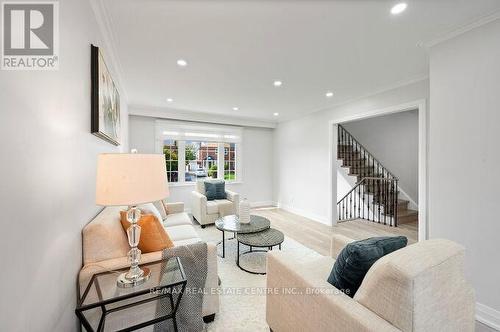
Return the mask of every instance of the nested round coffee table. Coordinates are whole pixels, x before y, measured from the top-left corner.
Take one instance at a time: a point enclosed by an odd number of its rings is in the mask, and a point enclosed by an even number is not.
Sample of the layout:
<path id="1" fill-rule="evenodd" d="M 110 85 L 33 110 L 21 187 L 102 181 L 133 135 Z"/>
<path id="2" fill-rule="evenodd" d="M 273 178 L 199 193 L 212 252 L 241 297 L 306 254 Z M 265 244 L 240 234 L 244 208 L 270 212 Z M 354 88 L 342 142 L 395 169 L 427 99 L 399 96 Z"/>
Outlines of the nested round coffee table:
<path id="1" fill-rule="evenodd" d="M 252 253 L 259 252 L 266 252 L 271 249 L 275 246 L 279 246 L 280 251 L 281 249 L 281 245 L 284 240 L 284 235 L 281 231 L 271 228 L 259 232 L 243 234 L 238 233 L 237 238 L 237 255 L 236 262 L 238 267 L 244 271 L 249 273 L 256 274 L 260 274 L 264 275 L 267 272 L 259 272 L 251 271 L 245 268 L 240 265 L 240 256 Z M 244 252 L 240 254 L 240 243 L 246 245 L 250 247 L 249 251 Z M 262 249 L 254 250 L 253 247 L 262 248 L 267 248 L 263 250 Z"/>
<path id="2" fill-rule="evenodd" d="M 236 233 L 237 234 L 245 234 L 259 232 L 270 228 L 270 221 L 264 217 L 255 215 L 250 215 L 250 223 L 240 223 L 238 217 L 235 215 L 230 215 L 217 219 L 215 223 L 216 228 L 222 232 L 222 240 L 218 244 L 222 244 L 222 258 L 226 257 L 225 256 L 225 232 L 231 232 L 235 234 L 235 236 L 228 239 L 235 239 Z"/>

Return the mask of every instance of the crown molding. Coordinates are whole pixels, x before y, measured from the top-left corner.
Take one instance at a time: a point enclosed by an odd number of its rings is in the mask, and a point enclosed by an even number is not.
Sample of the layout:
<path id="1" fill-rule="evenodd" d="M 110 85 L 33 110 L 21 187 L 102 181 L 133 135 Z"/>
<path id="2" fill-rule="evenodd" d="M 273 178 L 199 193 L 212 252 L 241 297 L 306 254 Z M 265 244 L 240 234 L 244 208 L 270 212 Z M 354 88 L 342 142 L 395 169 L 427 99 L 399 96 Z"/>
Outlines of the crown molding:
<path id="1" fill-rule="evenodd" d="M 466 24 L 457 28 L 455 28 L 433 39 L 426 42 L 422 42 L 417 44 L 417 46 L 425 48 L 431 48 L 437 45 L 463 34 L 494 21 L 500 19 L 500 10 L 493 13 L 480 17 L 480 18 Z"/>
<path id="2" fill-rule="evenodd" d="M 89 0 L 90 4 L 95 16 L 99 29 L 101 33 L 104 46 L 101 51 L 112 63 L 113 72 L 117 78 L 117 84 L 120 88 L 122 95 L 128 103 L 129 99 L 125 87 L 123 71 L 120 61 L 117 54 L 115 39 L 112 27 L 112 20 L 106 7 L 103 0 Z"/>
<path id="3" fill-rule="evenodd" d="M 429 79 L 429 73 L 419 75 L 415 76 L 409 79 L 399 81 L 382 87 L 365 94 L 355 97 L 330 105 L 326 107 L 310 111 L 304 114 L 289 118 L 279 122 L 287 122 L 296 120 L 306 116 L 321 112 L 326 112 L 331 111 L 343 106 L 359 101 L 400 88 L 417 83 L 424 81 Z"/>
<path id="4" fill-rule="evenodd" d="M 159 119 L 166 119 L 186 121 L 205 123 L 210 123 L 240 126 L 246 127 L 269 128 L 271 129 L 276 128 L 277 123 L 269 121 L 251 118 L 230 116 L 229 115 L 209 113 L 197 112 L 171 108 L 162 108 L 137 105 L 129 105 L 128 111 L 130 115 L 147 117 L 151 117 Z"/>

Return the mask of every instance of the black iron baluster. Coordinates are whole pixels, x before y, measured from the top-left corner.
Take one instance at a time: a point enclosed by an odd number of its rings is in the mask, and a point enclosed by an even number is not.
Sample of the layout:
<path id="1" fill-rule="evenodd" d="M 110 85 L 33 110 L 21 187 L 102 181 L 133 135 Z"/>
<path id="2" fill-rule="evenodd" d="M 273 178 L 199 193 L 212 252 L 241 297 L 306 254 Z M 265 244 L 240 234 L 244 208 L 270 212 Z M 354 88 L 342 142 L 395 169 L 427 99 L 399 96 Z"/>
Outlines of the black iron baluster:
<path id="1" fill-rule="evenodd" d="M 388 203 L 387 190 L 387 186 L 388 182 L 385 180 L 384 181 L 383 193 L 384 199 L 384 203 L 383 207 L 384 211 L 384 216 L 383 221 L 384 219 L 384 225 L 386 225 L 387 215 L 388 211 L 387 210 Z M 385 174 L 383 179 L 387 179 L 385 176 Z M 384 174 L 384 170 L 383 173 Z"/>
<path id="2" fill-rule="evenodd" d="M 361 185 L 358 185 L 358 213 L 357 218 L 360 218 L 361 216 L 360 210 L 361 208 L 361 199 L 360 201 L 361 195 Z"/>
<path id="3" fill-rule="evenodd" d="M 365 205 L 365 187 L 363 182 L 362 189 L 361 188 L 362 192 L 362 219 L 366 218 L 365 217 L 365 210 L 366 206 Z M 364 180 L 363 181 L 364 183 Z"/>
<path id="4" fill-rule="evenodd" d="M 397 204 L 398 198 L 398 180 L 396 180 L 395 183 L 395 204 Z M 398 212 L 396 208 L 395 213 L 395 219 L 394 226 L 397 227 L 398 221 Z"/>
<path id="5" fill-rule="evenodd" d="M 352 219 L 352 193 L 353 192 L 349 193 L 349 201 L 348 205 L 349 211 L 349 219 Z"/>
<path id="6" fill-rule="evenodd" d="M 337 159 L 341 159 L 340 154 L 341 156 L 341 151 L 342 137 L 341 139 L 342 133 L 342 127 L 338 126 L 337 129 Z"/>
<path id="7" fill-rule="evenodd" d="M 380 203 L 381 197 L 381 189 L 382 181 L 381 179 L 377 180 L 379 181 L 377 188 L 378 194 L 378 198 L 379 202 L 378 207 L 378 223 L 381 223 L 381 201 Z M 377 167 L 377 175 L 380 174 L 380 164 L 378 164 Z"/>

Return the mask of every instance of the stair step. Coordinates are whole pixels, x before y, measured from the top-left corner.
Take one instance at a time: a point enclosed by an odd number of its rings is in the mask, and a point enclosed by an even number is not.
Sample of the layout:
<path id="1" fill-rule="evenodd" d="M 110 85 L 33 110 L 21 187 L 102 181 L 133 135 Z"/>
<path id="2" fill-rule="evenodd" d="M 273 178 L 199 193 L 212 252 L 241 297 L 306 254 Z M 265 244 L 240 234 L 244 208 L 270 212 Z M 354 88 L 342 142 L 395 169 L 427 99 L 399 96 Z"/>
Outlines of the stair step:
<path id="1" fill-rule="evenodd" d="M 409 209 L 405 210 L 407 211 L 402 211 L 400 214 L 398 211 L 398 224 L 402 224 L 409 223 L 413 222 L 418 221 L 418 211 Z"/>

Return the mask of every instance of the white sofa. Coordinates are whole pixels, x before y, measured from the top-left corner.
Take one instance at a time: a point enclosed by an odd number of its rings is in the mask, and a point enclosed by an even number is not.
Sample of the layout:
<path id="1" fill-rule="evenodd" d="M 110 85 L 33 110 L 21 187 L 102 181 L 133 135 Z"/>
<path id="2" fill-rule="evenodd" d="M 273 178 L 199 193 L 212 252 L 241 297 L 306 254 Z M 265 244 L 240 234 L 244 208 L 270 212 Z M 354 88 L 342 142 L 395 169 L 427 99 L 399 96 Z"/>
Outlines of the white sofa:
<path id="1" fill-rule="evenodd" d="M 236 193 L 228 190 L 224 191 L 226 192 L 227 199 L 215 200 L 208 201 L 205 195 L 205 186 L 204 181 L 197 181 L 195 191 L 191 192 L 192 200 L 192 213 L 197 222 L 204 228 L 206 224 L 213 224 L 217 218 L 229 215 L 238 214 L 239 212 L 239 204 L 240 196 Z"/>
<path id="2" fill-rule="evenodd" d="M 266 300 L 266 318 L 271 329 L 276 332 L 287 331 L 338 331 L 343 332 L 358 331 L 417 331 L 421 332 L 436 331 L 445 332 L 474 331 L 474 318 L 475 306 L 473 290 L 465 280 L 463 267 L 464 261 L 464 248 L 453 242 L 441 239 L 423 241 L 403 248 L 381 258 L 371 267 L 353 299 L 342 293 L 326 281 L 336 258 L 343 247 L 353 240 L 340 235 L 335 235 L 332 241 L 332 258 L 317 254 L 299 255 L 295 253 L 274 251 L 267 253 L 267 289 L 278 291 L 268 293 Z M 314 290 L 318 293 L 303 295 Z"/>
<path id="3" fill-rule="evenodd" d="M 128 261 L 127 254 L 130 249 L 127 238 L 120 221 L 120 211 L 127 207 L 107 207 L 89 223 L 85 226 L 82 233 L 83 239 L 83 266 L 79 274 L 79 290 L 82 295 L 93 274 L 101 272 L 123 268 L 130 266 Z M 184 203 L 172 203 L 167 205 L 168 214 L 161 216 L 160 211 L 155 211 L 162 219 L 168 234 L 175 246 L 187 245 L 201 241 L 193 226 L 190 218 L 184 211 Z M 207 276 L 205 284 L 206 293 L 203 298 L 202 313 L 205 321 L 212 321 L 219 309 L 219 296 L 217 291 L 218 283 L 218 275 L 216 245 L 208 243 L 207 264 Z M 162 251 L 149 253 L 142 254 L 141 263 L 147 263 L 162 259 Z M 153 204 L 148 204 L 148 208 L 154 208 Z"/>

